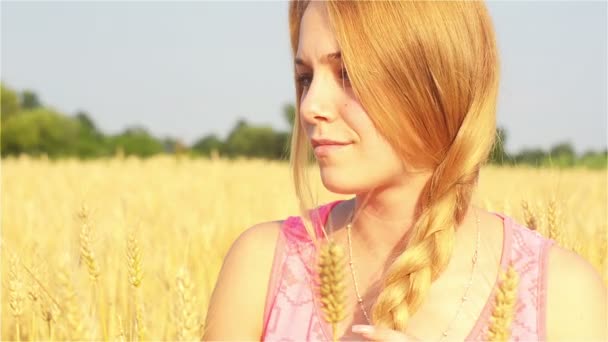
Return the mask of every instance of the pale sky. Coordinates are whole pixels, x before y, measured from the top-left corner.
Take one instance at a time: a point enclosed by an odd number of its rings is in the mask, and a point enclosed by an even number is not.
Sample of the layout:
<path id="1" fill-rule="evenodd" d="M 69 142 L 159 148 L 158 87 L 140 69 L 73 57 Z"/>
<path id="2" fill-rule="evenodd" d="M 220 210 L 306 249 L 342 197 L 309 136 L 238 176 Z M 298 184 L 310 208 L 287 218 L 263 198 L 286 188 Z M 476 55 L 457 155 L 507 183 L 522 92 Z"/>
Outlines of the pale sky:
<path id="1" fill-rule="evenodd" d="M 1 79 L 10 87 L 19 91 L 30 89 L 36 92 L 43 103 L 71 116 L 81 109 L 87 111 L 101 130 L 108 134 L 118 133 L 128 126 L 144 125 L 153 135 L 178 137 L 188 144 L 207 134 L 215 133 L 224 138 L 239 117 L 255 124 L 267 124 L 284 131 L 288 127 L 281 114 L 284 103 L 294 103 L 294 87 L 291 74 L 292 62 L 288 36 L 287 3 L 278 1 L 260 2 L 22 2 L 1 1 Z M 589 149 L 605 149 L 607 145 L 607 71 L 608 11 L 606 2 L 544 2 L 491 1 L 487 3 L 495 25 L 502 64 L 498 116 L 498 124 L 508 130 L 508 151 L 516 152 L 525 147 L 549 147 L 558 142 L 571 141 L 579 153 Z"/>

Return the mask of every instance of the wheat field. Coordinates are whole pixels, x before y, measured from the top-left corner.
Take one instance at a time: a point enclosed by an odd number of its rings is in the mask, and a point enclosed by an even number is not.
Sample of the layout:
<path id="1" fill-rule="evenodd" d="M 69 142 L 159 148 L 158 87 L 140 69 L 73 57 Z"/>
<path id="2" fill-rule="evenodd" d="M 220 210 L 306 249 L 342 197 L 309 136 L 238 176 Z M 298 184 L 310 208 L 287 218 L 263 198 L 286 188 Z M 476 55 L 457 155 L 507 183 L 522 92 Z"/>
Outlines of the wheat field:
<path id="1" fill-rule="evenodd" d="M 258 222 L 279 219 L 298 213 L 287 164 L 257 160 L 192 159 L 164 156 L 149 159 L 121 158 L 83 162 L 75 160 L 53 161 L 25 157 L 3 160 L 1 172 L 2 284 L 2 340 L 200 340 L 208 300 L 223 258 L 231 243 L 244 229 Z M 504 213 L 535 227 L 541 233 L 582 255 L 595 266 L 606 280 L 607 186 L 606 171 L 485 167 L 473 203 L 490 210 Z M 319 203 L 345 197 L 324 191 L 317 174 L 313 173 L 313 187 L 318 193 Z"/>

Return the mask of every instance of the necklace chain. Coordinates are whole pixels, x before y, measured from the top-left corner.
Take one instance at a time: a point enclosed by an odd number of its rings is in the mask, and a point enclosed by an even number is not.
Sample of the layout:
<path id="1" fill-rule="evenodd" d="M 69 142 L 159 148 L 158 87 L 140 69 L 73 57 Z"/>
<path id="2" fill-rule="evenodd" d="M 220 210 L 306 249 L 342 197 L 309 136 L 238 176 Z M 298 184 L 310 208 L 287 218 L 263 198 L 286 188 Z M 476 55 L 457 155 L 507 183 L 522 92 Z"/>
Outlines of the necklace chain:
<path id="1" fill-rule="evenodd" d="M 443 331 L 439 341 L 443 341 L 448 335 L 449 331 L 461 312 L 464 304 L 468 299 L 468 293 L 472 284 L 478 258 L 479 245 L 480 241 L 480 221 L 476 214 L 476 222 L 477 232 L 476 247 L 472 259 L 472 264 L 471 273 L 463 295 L 461 298 L 458 309 L 454 317 L 449 324 L 447 328 Z M 368 324 L 372 325 L 364 305 L 362 297 L 361 297 L 356 279 L 356 273 L 352 257 L 351 229 L 352 225 L 352 214 L 350 220 L 350 221 L 347 225 L 347 230 L 349 253 L 349 264 L 357 298 L 359 304 L 362 312 L 368 323 Z"/>

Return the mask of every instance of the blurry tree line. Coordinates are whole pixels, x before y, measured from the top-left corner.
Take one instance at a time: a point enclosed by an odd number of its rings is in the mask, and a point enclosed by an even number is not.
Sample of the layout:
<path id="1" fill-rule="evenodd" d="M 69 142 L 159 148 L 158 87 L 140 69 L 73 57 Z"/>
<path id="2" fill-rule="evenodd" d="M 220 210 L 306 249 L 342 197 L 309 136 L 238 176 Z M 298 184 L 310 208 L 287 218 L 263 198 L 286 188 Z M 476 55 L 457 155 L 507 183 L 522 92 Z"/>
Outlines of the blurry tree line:
<path id="1" fill-rule="evenodd" d="M 204 157 L 219 156 L 230 158 L 241 157 L 261 158 L 277 160 L 287 160 L 289 154 L 290 132 L 277 131 L 269 126 L 253 125 L 244 120 L 239 120 L 233 127 L 226 138 L 222 139 L 213 134 L 201 137 L 189 147 L 177 138 L 168 137 L 162 138 L 153 136 L 144 127 L 138 126 L 129 127 L 119 134 L 107 135 L 100 131 L 86 111 L 80 111 L 70 116 L 43 105 L 34 92 L 27 90 L 19 93 L 0 83 L 1 89 L 0 136 L 2 157 L 24 154 L 33 155 L 45 155 L 50 158 L 75 157 L 85 159 L 92 158 L 133 155 L 143 157 L 164 153 Z M 567 167 L 582 166 L 593 168 L 606 168 L 608 161 L 608 151 L 589 151 L 581 155 L 576 154 L 571 144 L 566 142 L 557 144 L 548 150 L 537 149 L 526 149 L 512 155 L 505 150 L 507 135 L 504 129 L 498 128 L 496 141 L 490 157 L 490 163 L 502 165 L 518 165 Z M 283 107 L 282 115 L 292 128 L 295 116 L 294 105 L 288 104 Z"/>

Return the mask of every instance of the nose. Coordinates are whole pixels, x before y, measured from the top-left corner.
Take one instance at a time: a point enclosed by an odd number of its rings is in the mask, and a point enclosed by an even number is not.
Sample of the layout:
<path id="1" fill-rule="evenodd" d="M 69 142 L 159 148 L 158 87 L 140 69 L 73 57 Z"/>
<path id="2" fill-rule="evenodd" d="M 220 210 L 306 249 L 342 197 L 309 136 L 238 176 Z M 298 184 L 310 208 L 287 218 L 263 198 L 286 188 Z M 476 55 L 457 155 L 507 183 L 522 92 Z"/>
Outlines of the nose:
<path id="1" fill-rule="evenodd" d="M 303 124 L 315 125 L 321 122 L 329 122 L 333 121 L 338 117 L 337 108 L 338 108 L 337 104 L 339 97 L 339 90 L 330 77 L 323 77 L 319 75 L 321 77 L 314 77 L 308 89 L 303 90 L 300 106 L 300 114 Z"/>

